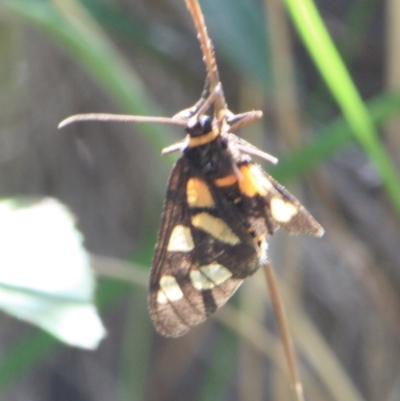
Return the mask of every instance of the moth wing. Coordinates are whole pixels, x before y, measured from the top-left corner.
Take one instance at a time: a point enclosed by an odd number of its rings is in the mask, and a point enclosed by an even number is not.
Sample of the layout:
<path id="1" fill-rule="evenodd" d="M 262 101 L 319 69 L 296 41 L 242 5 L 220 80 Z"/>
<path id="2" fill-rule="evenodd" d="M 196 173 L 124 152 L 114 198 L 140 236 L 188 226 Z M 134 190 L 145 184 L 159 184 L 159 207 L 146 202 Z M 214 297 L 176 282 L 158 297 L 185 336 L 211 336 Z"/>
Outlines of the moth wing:
<path id="1" fill-rule="evenodd" d="M 324 234 L 324 229 L 298 200 L 284 187 L 260 168 L 261 171 L 265 179 L 270 183 L 266 197 L 267 202 L 266 211 L 267 216 L 276 224 L 281 227 L 291 234 L 304 234 L 319 237 Z"/>
<path id="2" fill-rule="evenodd" d="M 194 176 L 186 157 L 181 157 L 174 166 L 169 179 L 166 199 L 150 277 L 150 314 L 156 330 L 164 336 L 175 337 L 183 335 L 192 327 L 200 323 L 230 298 L 244 279 L 258 268 L 259 264 L 256 246 L 243 223 L 244 219 L 227 200 L 215 193 L 212 188 L 208 187 L 214 204 L 214 208 L 194 210 L 189 207 L 187 201 L 187 181 Z M 200 227 L 193 225 L 193 215 L 199 220 Z"/>
<path id="3" fill-rule="evenodd" d="M 250 187 L 256 186 L 258 195 L 253 196 L 253 199 L 246 199 L 245 204 L 246 214 L 250 216 L 254 214 L 264 213 L 268 233 L 271 235 L 280 227 L 282 227 L 291 234 L 305 234 L 319 237 L 324 234 L 324 229 L 313 217 L 307 210 L 288 190 L 269 175 L 258 165 L 252 162 L 243 149 L 247 149 L 249 153 L 268 160 L 270 159 L 264 156 L 262 151 L 243 139 L 233 134 L 229 134 L 229 139 L 230 143 L 233 148 L 239 149 L 240 155 L 236 157 L 236 161 L 239 165 L 244 163 L 249 165 L 250 169 L 245 169 L 252 175 L 245 178 L 251 180 Z M 260 197 L 264 198 L 261 202 Z"/>
<path id="4" fill-rule="evenodd" d="M 189 171 L 189 167 L 185 159 L 181 157 L 174 166 L 170 175 L 167 186 L 167 190 L 158 237 L 150 277 L 150 290 L 149 299 L 150 315 L 156 329 L 160 334 L 171 337 L 182 335 L 192 326 L 201 322 L 203 315 L 201 311 L 202 305 L 196 304 L 198 299 L 190 295 L 190 289 L 186 289 L 186 294 L 189 290 L 189 296 L 183 296 L 182 288 L 177 279 L 179 275 L 179 281 L 189 274 L 192 263 L 192 256 L 191 251 L 195 245 L 189 241 L 191 237 L 190 228 L 190 213 L 186 204 L 186 187 Z M 177 225 L 181 226 L 181 244 L 177 239 L 175 248 L 187 249 L 181 252 L 172 252 L 168 250 L 172 232 Z"/>

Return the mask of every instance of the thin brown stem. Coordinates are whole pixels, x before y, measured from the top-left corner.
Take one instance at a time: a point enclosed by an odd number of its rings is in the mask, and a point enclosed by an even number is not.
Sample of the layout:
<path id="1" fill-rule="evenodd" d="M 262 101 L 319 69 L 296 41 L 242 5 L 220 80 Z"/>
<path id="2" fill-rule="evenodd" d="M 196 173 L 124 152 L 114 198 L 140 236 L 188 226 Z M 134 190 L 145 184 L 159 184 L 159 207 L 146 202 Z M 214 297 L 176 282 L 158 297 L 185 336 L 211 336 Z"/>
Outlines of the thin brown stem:
<path id="1" fill-rule="evenodd" d="M 186 0 L 186 3 L 195 25 L 203 54 L 204 60 L 211 86 L 211 91 L 215 90 L 217 86 L 220 82 L 218 70 L 215 57 L 214 48 L 211 40 L 209 37 L 202 12 L 197 0 Z M 221 91 L 215 102 L 216 113 L 227 108 L 223 91 Z"/>
<path id="2" fill-rule="evenodd" d="M 267 283 L 279 328 L 285 355 L 289 370 L 290 378 L 296 401 L 304 401 L 303 387 L 300 378 L 296 362 L 292 339 L 289 332 L 286 315 L 282 299 L 278 287 L 274 271 L 272 265 L 269 263 L 264 265 L 264 267 Z"/>

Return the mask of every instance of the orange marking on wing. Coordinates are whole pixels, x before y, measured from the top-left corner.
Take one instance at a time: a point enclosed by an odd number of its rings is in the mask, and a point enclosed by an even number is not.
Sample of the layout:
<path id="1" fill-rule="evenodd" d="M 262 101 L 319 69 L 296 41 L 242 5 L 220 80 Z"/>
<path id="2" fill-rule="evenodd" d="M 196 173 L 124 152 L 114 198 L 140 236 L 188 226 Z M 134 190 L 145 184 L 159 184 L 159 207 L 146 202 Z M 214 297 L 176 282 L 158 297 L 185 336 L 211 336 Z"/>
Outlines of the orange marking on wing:
<path id="1" fill-rule="evenodd" d="M 196 177 L 188 179 L 186 189 L 186 194 L 187 200 L 189 207 L 202 207 L 211 208 L 215 207 L 215 204 L 209 189 L 206 183 L 202 180 Z"/>
<path id="2" fill-rule="evenodd" d="M 249 197 L 254 197 L 255 195 L 266 196 L 270 187 L 272 185 L 266 177 L 262 173 L 261 169 L 257 165 L 253 164 L 247 164 L 239 167 L 241 175 L 239 178 L 239 188 L 242 194 Z"/>
<path id="3" fill-rule="evenodd" d="M 236 174 L 232 174 L 221 178 L 218 178 L 214 180 L 214 184 L 219 187 L 231 186 L 231 185 L 235 184 L 238 180 L 238 178 Z"/>

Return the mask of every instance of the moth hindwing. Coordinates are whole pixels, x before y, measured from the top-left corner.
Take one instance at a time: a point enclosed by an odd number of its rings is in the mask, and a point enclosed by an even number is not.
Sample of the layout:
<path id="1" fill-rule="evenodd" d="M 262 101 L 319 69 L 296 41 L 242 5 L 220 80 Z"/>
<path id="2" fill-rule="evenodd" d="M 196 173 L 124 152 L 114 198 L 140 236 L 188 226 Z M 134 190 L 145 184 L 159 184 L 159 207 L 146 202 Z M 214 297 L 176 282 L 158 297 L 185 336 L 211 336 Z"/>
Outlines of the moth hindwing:
<path id="1" fill-rule="evenodd" d="M 266 261 L 267 237 L 281 226 L 291 233 L 299 234 L 322 235 L 323 229 L 296 199 L 284 188 L 270 177 L 244 152 L 243 141 L 228 132 L 230 126 L 204 115 L 196 114 L 188 119 L 186 142 L 182 149 L 183 154 L 174 166 L 168 183 L 166 200 L 150 278 L 150 313 L 156 329 L 163 335 L 173 337 L 183 335 L 192 327 L 203 321 L 230 298 L 246 277 L 252 274 Z"/>

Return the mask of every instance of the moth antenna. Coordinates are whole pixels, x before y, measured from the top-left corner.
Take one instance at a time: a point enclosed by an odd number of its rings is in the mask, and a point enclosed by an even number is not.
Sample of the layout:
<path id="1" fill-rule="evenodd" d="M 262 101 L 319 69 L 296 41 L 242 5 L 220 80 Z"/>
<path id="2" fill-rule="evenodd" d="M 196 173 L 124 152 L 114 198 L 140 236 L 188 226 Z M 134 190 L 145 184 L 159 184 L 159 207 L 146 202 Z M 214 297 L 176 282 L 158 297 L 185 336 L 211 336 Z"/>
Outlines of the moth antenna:
<path id="1" fill-rule="evenodd" d="M 79 114 L 71 116 L 65 119 L 59 123 L 58 127 L 59 129 L 76 122 L 89 121 L 96 121 L 119 122 L 129 122 L 148 123 L 167 124 L 181 126 L 186 126 L 188 121 L 184 119 L 165 117 L 137 116 L 131 115 L 105 114 L 107 113 L 90 113 L 88 114 Z"/>
<path id="2" fill-rule="evenodd" d="M 169 154 L 178 151 L 183 152 L 183 151 L 187 145 L 187 140 L 185 139 L 180 141 L 179 141 L 163 149 L 161 153 L 163 155 Z"/>
<path id="3" fill-rule="evenodd" d="M 258 149 L 258 148 L 246 146 L 247 145 L 234 144 L 234 148 L 242 152 L 243 153 L 258 157 L 270 163 L 275 165 L 278 163 L 278 159 L 270 154 L 269 154 Z"/>
<path id="4" fill-rule="evenodd" d="M 204 100 L 199 108 L 196 113 L 197 116 L 205 114 L 205 113 L 218 98 L 223 93 L 222 89 L 222 85 L 219 81 L 218 83 L 208 97 Z"/>
<path id="5" fill-rule="evenodd" d="M 228 115 L 226 120 L 228 125 L 230 126 L 229 131 L 229 132 L 233 132 L 245 125 L 249 124 L 255 120 L 262 118 L 263 115 L 262 111 L 254 110 L 255 111 L 251 111 L 239 114 L 232 114 Z M 230 113 L 229 110 L 226 112 Z"/>
<path id="6" fill-rule="evenodd" d="M 213 45 L 211 39 L 209 38 L 203 15 L 197 0 L 186 0 L 186 4 L 192 16 L 198 35 L 198 37 L 203 54 L 203 56 L 211 86 L 211 89 L 214 90 L 220 82 Z M 222 89 L 215 102 L 216 106 L 216 115 L 222 110 L 227 108 L 225 99 Z"/>

